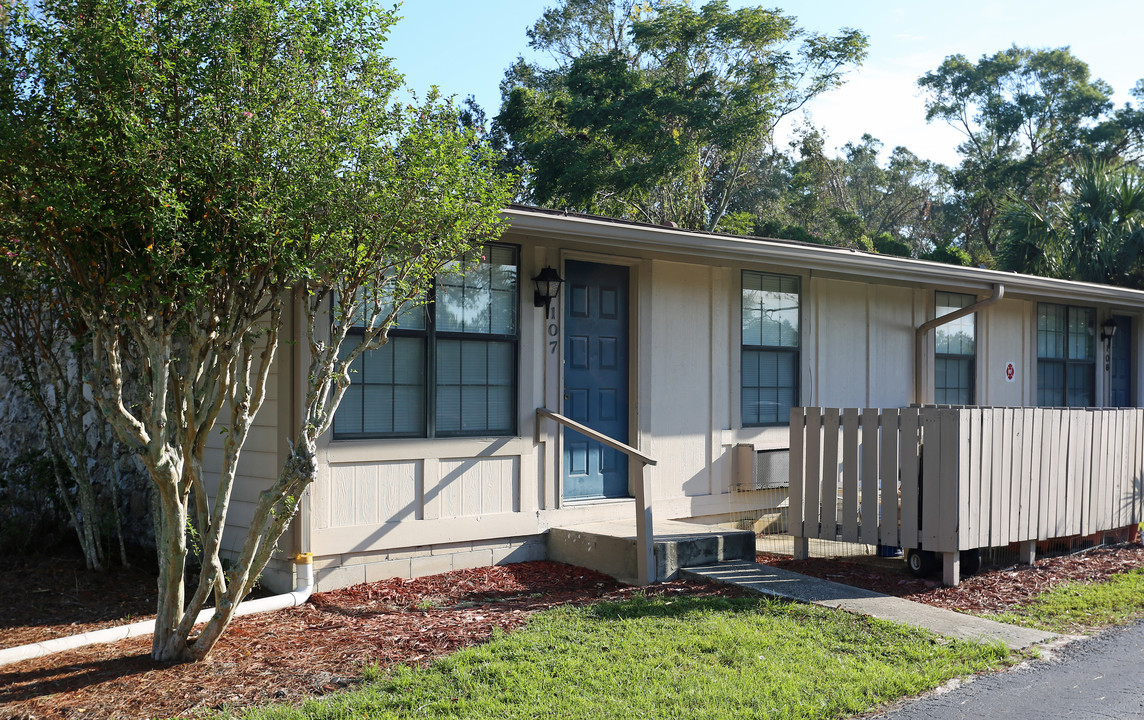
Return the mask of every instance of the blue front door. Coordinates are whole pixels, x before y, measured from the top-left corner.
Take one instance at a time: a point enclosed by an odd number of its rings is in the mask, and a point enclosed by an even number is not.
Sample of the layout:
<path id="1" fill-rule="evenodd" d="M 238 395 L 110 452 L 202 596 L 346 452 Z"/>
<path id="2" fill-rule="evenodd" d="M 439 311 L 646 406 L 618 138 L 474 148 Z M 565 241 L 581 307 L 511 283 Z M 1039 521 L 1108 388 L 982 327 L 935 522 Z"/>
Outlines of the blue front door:
<path id="1" fill-rule="evenodd" d="M 1109 405 L 1113 407 L 1127 407 L 1134 406 L 1132 390 L 1132 347 L 1133 343 L 1132 318 L 1125 316 L 1112 316 L 1117 328 L 1111 340 L 1109 363 Z"/>
<path id="2" fill-rule="evenodd" d="M 628 267 L 568 260 L 565 267 L 566 291 L 565 310 L 564 415 L 624 443 L 628 443 Z M 565 427 L 563 438 L 564 500 L 580 500 L 628 496 L 627 458 L 624 454 Z"/>

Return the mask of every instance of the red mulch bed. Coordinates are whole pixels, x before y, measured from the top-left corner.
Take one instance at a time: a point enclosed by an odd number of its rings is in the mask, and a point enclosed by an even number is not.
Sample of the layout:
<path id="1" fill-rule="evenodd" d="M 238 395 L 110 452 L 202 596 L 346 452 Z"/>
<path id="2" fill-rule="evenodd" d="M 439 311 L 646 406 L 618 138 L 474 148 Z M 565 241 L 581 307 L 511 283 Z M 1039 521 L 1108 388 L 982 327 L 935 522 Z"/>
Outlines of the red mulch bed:
<path id="1" fill-rule="evenodd" d="M 759 554 L 758 562 L 797 572 L 949 609 L 974 613 L 1001 612 L 1028 602 L 1030 598 L 1063 583 L 1073 581 L 1089 582 L 1107 579 L 1111 575 L 1144 566 L 1144 545 L 1134 544 L 1094 548 L 1083 552 L 1037 560 L 1032 566 L 1020 565 L 985 570 L 962 580 L 957 587 L 944 587 L 935 579 L 919 579 L 910 574 L 903 560 L 872 559 L 868 560 L 844 560 L 816 558 L 795 561 L 788 556 Z"/>
<path id="2" fill-rule="evenodd" d="M 309 604 L 289 610 L 236 619 L 208 659 L 199 663 L 157 665 L 149 659 L 150 639 L 145 637 L 90 647 L 0 667 L 0 718 L 137 718 L 191 716 L 210 709 L 302 700 L 353 685 L 365 665 L 424 664 L 441 655 L 488 640 L 494 629 L 511 630 L 523 624 L 531 613 L 561 604 L 625 598 L 636 591 L 592 571 L 551 562 L 536 562 L 455 572 L 411 580 L 392 579 L 314 595 Z M 154 606 L 154 576 L 141 570 L 120 570 L 106 576 L 84 572 L 81 563 L 69 558 L 43 558 L 0 566 L 0 648 L 117 624 L 146 615 Z M 900 560 L 868 563 L 818 559 L 795 561 L 783 556 L 760 556 L 760 561 L 801 572 L 949 608 L 973 611 L 995 611 L 1018 605 L 1035 594 L 1066 580 L 1097 580 L 1144 564 L 1144 547 L 1136 544 L 1038 561 L 1034 568 L 1015 567 L 986 571 L 951 589 L 911 577 Z M 737 595 L 737 590 L 687 582 L 656 585 L 654 594 Z"/>
<path id="3" fill-rule="evenodd" d="M 531 613 L 557 605 L 626 598 L 635 591 L 593 571 L 552 562 L 534 562 L 461 571 L 411 580 L 393 579 L 314 595 L 309 603 L 299 608 L 235 619 L 206 662 L 158 665 L 149 659 L 149 636 L 57 654 L 0 667 L 0 718 L 139 718 L 189 716 L 208 709 L 243 707 L 271 702 L 296 702 L 355 684 L 365 665 L 424 664 L 441 655 L 488 640 L 494 629 L 511 630 L 523 624 Z M 96 579 L 76 592 L 70 586 L 75 571 L 62 571 L 58 588 L 45 587 L 35 608 L 23 606 L 24 588 L 47 586 L 44 576 L 25 585 L 15 574 L 0 572 L 0 606 L 4 611 L 0 648 L 117 624 L 97 621 L 113 616 L 118 602 L 133 615 L 141 605 L 129 603 L 119 582 Z M 697 583 L 673 582 L 655 586 L 655 594 L 738 595 L 739 591 Z M 152 606 L 154 580 L 146 581 Z"/>

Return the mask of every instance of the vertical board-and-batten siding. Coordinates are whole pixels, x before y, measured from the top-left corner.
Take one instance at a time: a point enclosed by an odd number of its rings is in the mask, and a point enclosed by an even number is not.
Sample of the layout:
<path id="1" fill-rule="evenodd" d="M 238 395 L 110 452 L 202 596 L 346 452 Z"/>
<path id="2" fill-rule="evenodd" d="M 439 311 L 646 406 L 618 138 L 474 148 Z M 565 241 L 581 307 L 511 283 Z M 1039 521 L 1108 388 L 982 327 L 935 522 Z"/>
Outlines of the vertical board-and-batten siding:
<path id="1" fill-rule="evenodd" d="M 808 342 L 804 365 L 811 368 L 809 375 L 804 373 L 804 386 L 801 393 L 805 403 L 828 407 L 888 407 L 909 404 L 913 380 L 913 342 L 918 303 L 924 303 L 925 296 L 910 288 L 811 276 L 805 284 L 804 301 L 809 312 L 804 312 L 807 330 L 814 335 Z"/>
<path id="2" fill-rule="evenodd" d="M 799 408 L 792 410 L 791 531 L 792 536 L 876 543 L 946 552 L 1116 530 L 1140 522 L 1144 487 L 1144 409 L 965 408 L 926 408 L 876 410 Z"/>
<path id="3" fill-rule="evenodd" d="M 710 495 L 712 487 L 710 450 L 713 432 L 710 377 L 712 368 L 712 332 L 709 326 L 712 318 L 712 273 L 710 269 L 688 264 L 656 260 L 652 268 L 654 280 L 651 300 L 654 311 L 651 337 L 656 347 L 640 349 L 654 355 L 651 377 L 639 378 L 632 391 L 642 382 L 650 382 L 653 411 L 649 420 L 652 443 L 649 452 L 659 462 L 654 471 L 656 498 L 680 498 Z"/>

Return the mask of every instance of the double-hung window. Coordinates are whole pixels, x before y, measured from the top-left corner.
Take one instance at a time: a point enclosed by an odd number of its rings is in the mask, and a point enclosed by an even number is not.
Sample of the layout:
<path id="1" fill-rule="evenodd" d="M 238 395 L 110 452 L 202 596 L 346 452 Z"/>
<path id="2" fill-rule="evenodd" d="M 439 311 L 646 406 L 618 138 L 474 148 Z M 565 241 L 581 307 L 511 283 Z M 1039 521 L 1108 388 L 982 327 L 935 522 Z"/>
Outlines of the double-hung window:
<path id="1" fill-rule="evenodd" d="M 351 366 L 351 383 L 334 417 L 335 438 L 482 436 L 514 435 L 516 431 L 516 388 L 518 348 L 519 264 L 517 247 L 491 244 L 460 261 L 465 272 L 444 274 L 436 280 L 427 303 L 401 315 L 383 347 L 361 354 Z M 361 330 L 351 330 L 342 351 L 348 354 Z"/>
<path id="2" fill-rule="evenodd" d="M 975 402 L 975 314 L 970 314 L 938 326 L 935 331 L 935 369 L 934 392 L 935 402 L 939 404 L 970 405 Z M 945 292 L 935 292 L 935 317 L 942 317 L 976 302 L 975 296 Z"/>
<path id="3" fill-rule="evenodd" d="M 1038 405 L 1045 406 L 1092 407 L 1095 403 L 1096 339 L 1095 310 L 1091 308 L 1042 303 L 1038 305 L 1037 328 L 1037 342 L 1038 358 L 1037 369 Z"/>
<path id="4" fill-rule="evenodd" d="M 799 277 L 749 271 L 742 271 L 741 415 L 743 426 L 762 426 L 788 423 L 791 408 L 798 402 L 799 389 L 800 319 Z"/>

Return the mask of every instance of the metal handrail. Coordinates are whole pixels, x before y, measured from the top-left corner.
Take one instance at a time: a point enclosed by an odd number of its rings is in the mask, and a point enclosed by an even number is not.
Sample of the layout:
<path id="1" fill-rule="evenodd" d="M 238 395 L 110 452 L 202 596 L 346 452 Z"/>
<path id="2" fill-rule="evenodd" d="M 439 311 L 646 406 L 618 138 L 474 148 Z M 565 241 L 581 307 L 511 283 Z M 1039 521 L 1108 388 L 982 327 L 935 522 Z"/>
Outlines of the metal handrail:
<path id="1" fill-rule="evenodd" d="M 605 445 L 636 459 L 646 465 L 656 466 L 657 461 L 635 449 L 600 432 L 560 414 L 544 408 L 537 408 L 537 414 L 555 421 Z"/>
<path id="2" fill-rule="evenodd" d="M 653 517 L 651 499 L 650 467 L 657 464 L 656 460 L 625 444 L 603 434 L 587 426 L 545 408 L 537 408 L 538 417 L 546 418 L 621 452 L 641 463 L 639 478 L 634 485 L 634 497 L 636 509 L 636 554 L 637 578 L 641 584 L 648 585 L 656 582 L 657 568 L 654 549 Z M 538 442 L 540 433 L 540 422 L 537 426 Z"/>

